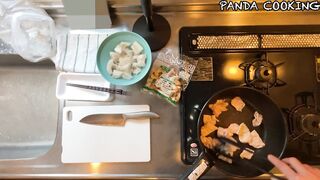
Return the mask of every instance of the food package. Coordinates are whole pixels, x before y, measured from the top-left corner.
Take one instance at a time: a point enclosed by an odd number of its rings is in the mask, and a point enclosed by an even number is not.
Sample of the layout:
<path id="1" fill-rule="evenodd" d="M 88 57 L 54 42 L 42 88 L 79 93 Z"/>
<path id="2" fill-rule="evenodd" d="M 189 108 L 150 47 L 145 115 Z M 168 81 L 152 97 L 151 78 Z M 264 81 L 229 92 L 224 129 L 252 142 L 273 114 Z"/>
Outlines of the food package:
<path id="1" fill-rule="evenodd" d="M 0 1 L 0 38 L 6 43 L 11 45 L 15 52 L 21 56 L 25 59 L 31 62 L 36 62 L 50 58 L 56 55 L 56 51 L 55 24 L 54 20 L 42 9 L 33 4 L 30 0 L 8 1 Z"/>
<path id="2" fill-rule="evenodd" d="M 179 56 L 175 56 L 171 49 L 166 49 L 160 52 L 157 57 L 153 64 L 146 83 L 143 88 L 144 90 L 153 94 L 158 95 L 174 105 L 178 103 L 181 96 L 181 91 L 185 90 L 190 82 L 192 75 L 196 67 L 197 61 L 192 58 L 183 55 L 181 59 Z"/>

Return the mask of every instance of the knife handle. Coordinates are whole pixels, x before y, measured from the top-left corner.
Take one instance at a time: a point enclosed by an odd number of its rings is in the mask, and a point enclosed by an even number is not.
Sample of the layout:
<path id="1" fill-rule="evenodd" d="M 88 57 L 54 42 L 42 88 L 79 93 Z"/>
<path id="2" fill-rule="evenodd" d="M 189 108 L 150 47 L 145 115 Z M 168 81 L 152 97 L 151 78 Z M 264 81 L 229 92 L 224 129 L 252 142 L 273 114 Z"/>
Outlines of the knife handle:
<path id="1" fill-rule="evenodd" d="M 153 112 L 147 111 L 142 111 L 140 112 L 136 112 L 123 114 L 123 117 L 125 120 L 130 119 L 137 119 L 146 118 L 157 119 L 161 117 L 157 114 Z"/>

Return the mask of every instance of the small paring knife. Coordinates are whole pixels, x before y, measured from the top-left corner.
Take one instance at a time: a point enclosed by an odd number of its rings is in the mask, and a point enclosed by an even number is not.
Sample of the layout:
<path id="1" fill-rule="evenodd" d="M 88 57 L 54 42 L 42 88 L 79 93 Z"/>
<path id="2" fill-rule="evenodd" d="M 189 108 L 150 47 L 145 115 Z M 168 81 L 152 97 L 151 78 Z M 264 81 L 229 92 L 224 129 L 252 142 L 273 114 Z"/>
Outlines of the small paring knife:
<path id="1" fill-rule="evenodd" d="M 107 126 L 124 126 L 126 121 L 126 120 L 131 119 L 135 119 L 133 120 L 140 119 L 144 119 L 148 118 L 153 119 L 158 119 L 160 116 L 157 114 L 153 112 L 147 111 L 140 111 L 142 112 L 137 112 L 121 114 L 95 114 L 89 115 L 80 120 L 81 123 L 90 124 L 90 125 Z"/>

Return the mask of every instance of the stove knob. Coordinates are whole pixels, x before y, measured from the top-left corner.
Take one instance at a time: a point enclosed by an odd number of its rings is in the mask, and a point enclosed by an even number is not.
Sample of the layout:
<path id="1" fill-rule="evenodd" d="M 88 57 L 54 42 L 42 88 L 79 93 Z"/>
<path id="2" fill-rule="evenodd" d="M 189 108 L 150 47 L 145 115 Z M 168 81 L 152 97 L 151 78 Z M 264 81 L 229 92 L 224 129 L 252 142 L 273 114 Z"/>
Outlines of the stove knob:
<path id="1" fill-rule="evenodd" d="M 191 143 L 190 146 L 192 148 L 196 148 L 198 145 L 195 143 Z"/>
<path id="2" fill-rule="evenodd" d="M 195 39 L 192 40 L 192 45 L 195 45 L 193 46 L 197 45 L 197 40 Z"/>
<path id="3" fill-rule="evenodd" d="M 199 155 L 198 145 L 195 143 L 191 143 L 190 146 L 190 156 L 193 157 L 198 157 Z"/>

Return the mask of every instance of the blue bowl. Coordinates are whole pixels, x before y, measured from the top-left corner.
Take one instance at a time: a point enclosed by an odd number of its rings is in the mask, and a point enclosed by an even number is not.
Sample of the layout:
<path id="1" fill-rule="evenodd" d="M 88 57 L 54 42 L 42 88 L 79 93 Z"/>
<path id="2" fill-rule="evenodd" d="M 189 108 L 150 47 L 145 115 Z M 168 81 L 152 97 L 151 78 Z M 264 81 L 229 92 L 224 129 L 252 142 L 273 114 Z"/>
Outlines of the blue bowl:
<path id="1" fill-rule="evenodd" d="M 135 33 L 127 31 L 123 32 L 118 32 L 111 35 L 106 38 L 101 44 L 98 50 L 97 55 L 97 66 L 99 70 L 99 71 L 103 77 L 105 79 L 112 84 L 117 85 L 123 85 L 121 86 L 131 85 L 138 82 L 139 81 L 144 78 L 144 77 L 148 72 L 151 66 L 152 62 L 152 55 L 151 50 L 148 44 L 143 37 Z M 144 49 L 142 53 L 146 54 L 146 64 L 142 69 L 140 73 L 136 75 L 133 75 L 132 79 L 129 80 L 125 79 L 118 79 L 114 78 L 110 75 L 108 73 L 106 69 L 107 62 L 109 61 L 110 57 L 110 52 L 113 51 L 116 46 L 121 42 L 127 42 L 134 43 L 132 42 L 137 41 L 143 48 Z"/>

